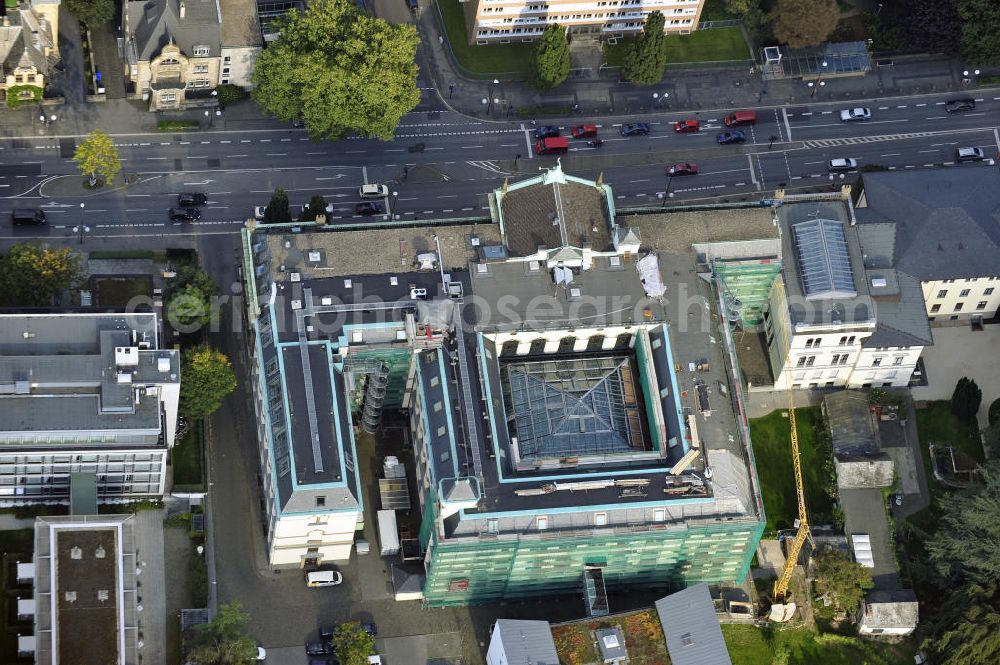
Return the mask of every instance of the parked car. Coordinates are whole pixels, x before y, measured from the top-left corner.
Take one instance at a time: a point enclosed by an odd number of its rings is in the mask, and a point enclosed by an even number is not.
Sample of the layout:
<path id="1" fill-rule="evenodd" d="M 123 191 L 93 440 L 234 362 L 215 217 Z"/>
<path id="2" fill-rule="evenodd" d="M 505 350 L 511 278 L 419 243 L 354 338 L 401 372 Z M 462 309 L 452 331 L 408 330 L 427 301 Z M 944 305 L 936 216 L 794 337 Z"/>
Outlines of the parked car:
<path id="1" fill-rule="evenodd" d="M 673 127 L 674 131 L 680 133 L 692 133 L 700 131 L 700 124 L 698 120 L 694 119 L 683 120 L 674 122 Z"/>
<path id="2" fill-rule="evenodd" d="M 254 210 L 254 218 L 257 220 L 263 220 L 267 206 L 266 205 L 262 206 L 255 206 L 253 210 Z"/>
<path id="3" fill-rule="evenodd" d="M 369 216 L 383 213 L 383 208 L 379 203 L 373 202 L 362 202 L 355 205 L 355 214 L 365 216 Z"/>
<path id="4" fill-rule="evenodd" d="M 744 143 L 746 140 L 746 136 L 744 132 L 739 130 L 731 130 L 717 134 L 717 142 L 719 145 L 738 144 Z"/>
<path id="5" fill-rule="evenodd" d="M 973 110 L 976 108 L 975 100 L 971 98 L 963 98 L 961 99 L 956 99 L 948 100 L 945 104 L 945 111 L 949 113 L 962 112 Z"/>
<path id="6" fill-rule="evenodd" d="M 598 130 L 597 126 L 592 124 L 587 124 L 581 125 L 572 128 L 571 135 L 575 138 L 592 138 L 597 136 Z"/>
<path id="7" fill-rule="evenodd" d="M 731 127 L 755 124 L 757 119 L 755 111 L 736 111 L 724 117 L 724 122 L 727 127 Z"/>
<path id="8" fill-rule="evenodd" d="M 198 208 L 190 207 L 172 207 L 169 211 L 169 216 L 172 221 L 195 221 L 201 218 L 201 213 Z"/>
<path id="9" fill-rule="evenodd" d="M 986 158 L 985 153 L 981 148 L 975 147 L 963 147 L 956 150 L 956 161 L 960 163 L 976 161 L 982 161 Z"/>
<path id="10" fill-rule="evenodd" d="M 698 168 L 697 164 L 684 162 L 685 163 L 677 163 L 668 167 L 667 171 L 667 175 L 674 176 L 694 175 L 698 173 Z"/>
<path id="11" fill-rule="evenodd" d="M 389 192 L 387 186 L 383 184 L 378 184 L 372 183 L 370 184 L 365 184 L 360 187 L 358 193 L 360 198 L 383 198 L 387 197 Z"/>
<path id="12" fill-rule="evenodd" d="M 852 158 L 836 158 L 829 161 L 828 168 L 831 171 L 848 171 L 856 169 L 858 165 L 857 160 Z"/>
<path id="13" fill-rule="evenodd" d="M 306 577 L 307 587 L 316 588 L 340 585 L 343 580 L 341 573 L 331 566 L 324 566 L 319 569 L 307 572 Z"/>
<path id="14" fill-rule="evenodd" d="M 536 129 L 534 133 L 535 139 L 539 140 L 547 138 L 560 136 L 560 131 L 558 127 L 554 126 L 544 126 Z"/>
<path id="15" fill-rule="evenodd" d="M 327 641 L 319 641 L 321 642 L 307 643 L 305 648 L 307 656 L 326 656 L 334 654 L 334 649 L 332 644 Z"/>
<path id="16" fill-rule="evenodd" d="M 871 117 L 871 110 L 865 107 L 857 107 L 855 108 L 840 110 L 840 120 L 845 122 L 869 120 Z"/>
<path id="17" fill-rule="evenodd" d="M 647 123 L 630 123 L 621 126 L 620 131 L 621 136 L 646 135 L 650 132 L 650 125 Z"/>
<path id="18" fill-rule="evenodd" d="M 196 206 L 205 205 L 207 202 L 207 195 L 199 192 L 193 193 L 182 193 L 178 195 L 178 206 Z"/>

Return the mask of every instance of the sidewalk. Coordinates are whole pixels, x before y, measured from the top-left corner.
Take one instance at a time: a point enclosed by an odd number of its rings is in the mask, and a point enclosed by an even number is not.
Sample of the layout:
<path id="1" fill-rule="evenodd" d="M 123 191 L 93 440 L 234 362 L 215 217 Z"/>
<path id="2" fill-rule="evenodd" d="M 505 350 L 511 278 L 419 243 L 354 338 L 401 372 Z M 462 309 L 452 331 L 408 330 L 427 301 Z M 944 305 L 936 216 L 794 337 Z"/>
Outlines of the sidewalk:
<path id="1" fill-rule="evenodd" d="M 487 117 L 482 100 L 491 96 L 508 101 L 507 110 L 502 105 L 491 114 L 493 119 L 514 119 L 517 109 L 535 106 L 577 106 L 581 114 L 591 115 L 673 110 L 728 109 L 749 106 L 799 104 L 854 99 L 875 99 L 887 95 L 892 96 L 968 90 L 962 83 L 962 65 L 959 61 L 920 55 L 900 57 L 890 61 L 878 60 L 883 66 L 874 68 L 866 77 L 827 78 L 821 92 L 813 96 L 805 82 L 799 80 L 763 81 L 759 74 L 746 69 L 694 69 L 669 71 L 661 83 L 653 86 L 639 86 L 619 81 L 615 72 L 604 78 L 569 81 L 553 91 L 540 92 L 521 82 L 503 81 L 496 85 L 488 80 L 473 80 L 463 77 L 454 63 L 434 0 L 420 0 L 421 10 L 416 20 L 422 39 L 419 51 L 422 72 L 426 69 L 444 104 L 459 112 L 476 117 Z M 391 21 L 400 21 L 394 0 L 376 0 L 375 13 Z M 654 105 L 653 92 L 662 97 L 667 92 L 666 102 Z M 414 22 L 413 17 L 402 17 L 408 22 Z M 453 84 L 454 94 L 448 91 Z"/>
<path id="2" fill-rule="evenodd" d="M 416 112 L 449 109 L 474 118 L 506 121 L 518 119 L 517 110 L 537 106 L 558 106 L 573 108 L 589 117 L 602 115 L 791 105 L 840 100 L 868 100 L 874 104 L 880 97 L 934 93 L 944 96 L 953 91 L 973 92 L 962 84 L 962 65 L 959 61 L 923 56 L 908 56 L 876 68 L 865 77 L 830 79 L 814 97 L 804 82 L 797 80 L 765 81 L 748 69 L 695 69 L 671 71 L 660 85 L 644 87 L 621 82 L 613 78 L 575 79 L 552 91 L 540 92 L 517 81 L 482 81 L 463 78 L 453 63 L 448 45 L 442 34 L 434 0 L 421 0 L 421 10 L 415 18 L 399 0 L 375 0 L 375 14 L 394 22 L 416 22 L 422 38 L 417 58 L 420 69 L 417 84 L 426 91 Z M 188 119 L 202 122 L 201 131 L 229 131 L 287 129 L 289 124 L 265 116 L 250 99 L 227 107 L 222 116 L 213 118 L 208 126 L 202 110 L 151 113 L 141 100 L 115 99 L 91 103 L 69 100 L 61 106 L 44 107 L 46 113 L 59 118 L 48 126 L 38 121 L 39 107 L 31 105 L 15 110 L 0 106 L 0 137 L 46 136 L 55 137 L 80 136 L 97 129 L 121 135 L 157 132 L 158 119 Z M 503 100 L 488 116 L 482 100 L 491 96 Z M 658 95 L 659 104 L 654 105 L 654 93 Z"/>

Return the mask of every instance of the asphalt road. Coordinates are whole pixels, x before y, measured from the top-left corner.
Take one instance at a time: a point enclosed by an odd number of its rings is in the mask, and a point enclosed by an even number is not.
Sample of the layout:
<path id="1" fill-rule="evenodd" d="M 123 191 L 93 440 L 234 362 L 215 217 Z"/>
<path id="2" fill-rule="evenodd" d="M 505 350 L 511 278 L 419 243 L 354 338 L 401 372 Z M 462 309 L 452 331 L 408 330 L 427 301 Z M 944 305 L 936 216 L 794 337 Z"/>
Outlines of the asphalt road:
<path id="1" fill-rule="evenodd" d="M 37 137 L 0 140 L 0 237 L 68 237 L 82 224 L 99 235 L 215 234 L 232 232 L 250 215 L 254 206 L 265 204 L 276 185 L 287 189 L 294 207 L 321 193 L 333 205 L 332 221 L 352 223 L 387 219 L 390 212 L 401 220 L 487 216 L 487 194 L 506 178 L 519 179 L 555 162 L 555 157 L 534 155 L 531 122 L 486 122 L 443 111 L 424 110 L 405 117 L 392 143 L 352 137 L 338 142 L 311 142 L 303 131 L 292 128 L 115 136 L 130 184 L 93 192 L 84 190 L 71 157 L 78 137 Z M 840 173 L 831 178 L 826 162 L 838 156 L 896 169 L 938 166 L 976 168 L 953 163 L 956 147 L 979 146 L 992 158 L 1000 148 L 1000 95 L 977 91 L 977 108 L 969 113 L 945 114 L 942 96 L 895 98 L 868 103 L 873 118 L 864 122 L 842 123 L 837 116 L 844 104 L 823 101 L 807 106 L 759 108 L 757 125 L 747 128 L 748 142 L 735 147 L 715 144 L 726 110 L 687 114 L 670 113 L 591 120 L 582 116 L 559 126 L 566 135 L 572 124 L 597 123 L 604 145 L 595 149 L 576 139 L 562 159 L 566 171 L 594 179 L 600 172 L 615 191 L 617 207 L 762 196 L 781 185 L 794 188 L 838 183 Z M 170 222 L 166 214 L 179 192 L 202 191 L 210 196 L 199 223 Z M 385 182 L 393 193 L 380 203 L 386 214 L 365 219 L 353 213 L 359 184 Z M 12 228 L 5 222 L 11 208 L 42 207 L 51 221 L 48 228 Z M 647 136 L 621 137 L 617 129 L 623 122 L 649 121 L 653 131 Z M 667 179 L 664 167 L 675 162 L 697 162 L 699 174 Z M 673 120 L 698 118 L 702 130 L 691 135 L 672 132 Z"/>

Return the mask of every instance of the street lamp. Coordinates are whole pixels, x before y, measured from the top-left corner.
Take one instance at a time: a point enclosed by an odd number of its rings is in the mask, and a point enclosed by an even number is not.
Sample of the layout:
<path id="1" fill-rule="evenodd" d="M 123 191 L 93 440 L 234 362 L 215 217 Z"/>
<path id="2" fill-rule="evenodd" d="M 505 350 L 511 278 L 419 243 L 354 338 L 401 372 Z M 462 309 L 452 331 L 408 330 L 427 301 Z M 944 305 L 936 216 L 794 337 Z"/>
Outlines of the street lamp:
<path id="1" fill-rule="evenodd" d="M 397 206 L 396 206 L 398 194 L 397 190 L 391 193 L 392 197 L 390 208 L 390 219 L 398 218 L 398 215 L 395 214 Z"/>
<path id="2" fill-rule="evenodd" d="M 499 103 L 499 99 L 494 99 L 494 92 L 496 87 L 500 84 L 499 80 L 495 78 L 492 81 L 489 86 L 489 91 L 487 105 L 487 113 L 492 115 L 494 106 L 495 104 Z"/>

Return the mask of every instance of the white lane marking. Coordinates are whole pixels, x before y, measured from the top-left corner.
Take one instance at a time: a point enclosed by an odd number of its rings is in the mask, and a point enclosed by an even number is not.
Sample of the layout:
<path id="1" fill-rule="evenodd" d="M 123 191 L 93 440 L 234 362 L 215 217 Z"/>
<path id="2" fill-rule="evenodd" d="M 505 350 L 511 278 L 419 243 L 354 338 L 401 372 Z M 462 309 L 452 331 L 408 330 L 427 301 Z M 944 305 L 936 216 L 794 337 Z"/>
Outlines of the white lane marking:
<path id="1" fill-rule="evenodd" d="M 130 197 L 149 197 L 152 195 L 150 194 L 128 194 L 125 196 Z"/>
<path id="2" fill-rule="evenodd" d="M 260 139 L 259 142 L 262 143 L 267 143 L 271 142 L 271 139 Z"/>
<path id="3" fill-rule="evenodd" d="M 220 140 L 219 143 L 222 144 L 229 144 L 232 142 L 229 140 Z"/>
<path id="4" fill-rule="evenodd" d="M 759 190 L 763 189 L 757 179 L 753 163 L 752 155 L 747 155 L 748 162 L 751 176 L 751 180 L 757 188 Z M 787 114 L 786 116 L 786 123 L 787 121 Z"/>
<path id="5" fill-rule="evenodd" d="M 148 157 L 145 159 L 150 160 L 166 160 L 169 158 L 165 157 Z"/>
<path id="6" fill-rule="evenodd" d="M 948 116 L 936 116 L 934 117 L 929 117 L 925 119 L 931 120 L 944 119 Z"/>
<path id="7" fill-rule="evenodd" d="M 879 156 L 882 157 L 899 156 L 902 154 L 900 153 L 886 153 Z"/>
<path id="8" fill-rule="evenodd" d="M 462 149 L 481 149 L 485 146 L 479 145 L 475 145 L 471 146 L 461 146 Z"/>
<path id="9" fill-rule="evenodd" d="M 630 183 L 637 183 L 648 182 L 651 180 L 647 179 L 638 179 L 640 180 L 635 180 L 627 181 Z"/>
<path id="10" fill-rule="evenodd" d="M 939 152 L 936 150 L 920 150 L 919 153 L 934 153 Z"/>
<path id="11" fill-rule="evenodd" d="M 919 107 L 924 107 L 928 105 L 925 103 L 919 103 L 914 106 Z"/>
<path id="12" fill-rule="evenodd" d="M 936 147 L 952 145 L 957 145 L 957 142 L 952 142 L 948 143 L 943 143 L 931 144 L 931 147 Z"/>
<path id="13" fill-rule="evenodd" d="M 878 110 L 887 110 L 890 108 L 887 106 L 882 106 L 878 107 Z"/>
<path id="14" fill-rule="evenodd" d="M 998 128 L 994 127 L 993 131 L 995 142 L 997 146 L 998 150 L 1000 150 L 1000 133 L 998 133 Z"/>
<path id="15" fill-rule="evenodd" d="M 457 193 L 456 195 L 442 195 L 435 197 L 440 199 L 445 198 L 456 198 L 458 197 Z"/>
<path id="16" fill-rule="evenodd" d="M 530 137 L 530 133 L 528 129 L 521 122 L 520 127 L 524 134 L 526 149 L 527 158 L 530 159 L 534 157 Z"/>
<path id="17" fill-rule="evenodd" d="M 309 156 L 325 155 L 327 153 L 325 152 L 307 152 L 306 155 Z"/>
<path id="18" fill-rule="evenodd" d="M 897 105 L 896 108 L 899 109 L 907 108 L 907 105 Z"/>
<path id="19" fill-rule="evenodd" d="M 894 120 L 868 121 L 865 124 L 871 125 L 876 124 L 894 123 L 901 122 L 909 122 L 909 119 L 896 119 Z M 843 126 L 843 123 L 831 123 L 827 124 L 810 125 L 807 127 L 811 128 L 826 127 Z"/>
<path id="20" fill-rule="evenodd" d="M 149 209 L 126 209 L 125 212 L 139 212 L 146 211 Z"/>
<path id="21" fill-rule="evenodd" d="M 813 165 L 822 164 L 825 162 L 821 161 L 816 161 L 812 162 L 807 162 L 803 163 L 806 165 Z"/>
<path id="22" fill-rule="evenodd" d="M 226 158 L 246 158 L 249 156 L 246 154 L 236 154 L 232 155 L 226 155 Z"/>
<path id="23" fill-rule="evenodd" d="M 289 138 L 283 138 L 279 140 L 282 142 L 289 142 L 293 139 Z"/>
<path id="24" fill-rule="evenodd" d="M 270 156 L 268 157 L 275 156 L 287 156 L 287 153 L 266 153 L 266 156 Z"/>
<path id="25" fill-rule="evenodd" d="M 191 143 L 188 141 L 183 141 L 179 142 L 179 145 L 188 145 Z"/>

